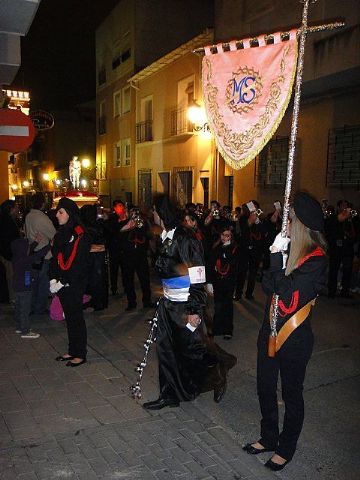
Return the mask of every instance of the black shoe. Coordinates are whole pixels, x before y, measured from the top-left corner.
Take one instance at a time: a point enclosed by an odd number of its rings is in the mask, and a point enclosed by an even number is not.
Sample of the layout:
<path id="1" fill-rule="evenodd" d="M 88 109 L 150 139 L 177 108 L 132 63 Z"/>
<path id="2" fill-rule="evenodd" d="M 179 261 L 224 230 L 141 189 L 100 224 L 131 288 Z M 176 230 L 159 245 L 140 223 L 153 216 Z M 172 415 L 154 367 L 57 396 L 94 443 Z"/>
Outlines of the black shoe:
<path id="1" fill-rule="evenodd" d="M 66 356 L 60 356 L 62 355 L 58 356 L 54 359 L 57 361 L 61 361 L 62 362 L 71 360 L 75 357 L 70 356 L 64 357 Z"/>
<path id="2" fill-rule="evenodd" d="M 142 405 L 144 409 L 149 410 L 159 410 L 165 407 L 178 407 L 179 405 L 179 401 L 174 399 L 166 399 L 161 397 L 155 401 L 147 402 Z"/>
<path id="3" fill-rule="evenodd" d="M 261 453 L 274 451 L 276 449 L 271 449 L 265 448 L 259 449 L 255 447 L 250 443 L 247 443 L 243 448 L 243 450 L 252 455 L 256 455 Z"/>
<path id="4" fill-rule="evenodd" d="M 224 396 L 227 388 L 227 384 L 225 380 L 224 382 L 214 388 L 214 400 L 216 403 L 220 403 L 220 402 Z"/>
<path id="5" fill-rule="evenodd" d="M 232 339 L 232 335 L 230 334 L 225 334 L 223 337 L 223 339 L 227 340 L 231 340 Z"/>
<path id="6" fill-rule="evenodd" d="M 275 463 L 270 459 L 265 463 L 265 467 L 266 467 L 273 471 L 280 471 L 290 462 L 286 460 L 285 463 L 281 464 Z"/>
<path id="7" fill-rule="evenodd" d="M 77 367 L 85 363 L 86 363 L 86 359 L 82 359 L 81 361 L 77 363 L 70 361 L 69 360 L 66 364 L 67 367 Z"/>
<path id="8" fill-rule="evenodd" d="M 112 295 L 116 295 L 118 293 L 117 290 L 118 289 L 112 289 L 111 292 L 112 290 Z"/>
<path id="9" fill-rule="evenodd" d="M 135 309 L 136 309 L 137 305 L 138 304 L 129 304 L 125 310 L 126 311 L 131 311 Z"/>

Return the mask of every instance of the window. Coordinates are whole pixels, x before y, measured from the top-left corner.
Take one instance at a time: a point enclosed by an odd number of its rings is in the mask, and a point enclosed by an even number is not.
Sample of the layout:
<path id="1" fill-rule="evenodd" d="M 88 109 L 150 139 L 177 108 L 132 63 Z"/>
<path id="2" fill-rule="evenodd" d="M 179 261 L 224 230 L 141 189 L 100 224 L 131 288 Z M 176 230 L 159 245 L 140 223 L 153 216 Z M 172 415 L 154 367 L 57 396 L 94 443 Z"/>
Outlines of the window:
<path id="1" fill-rule="evenodd" d="M 255 184 L 262 186 L 276 186 L 285 185 L 287 169 L 288 153 L 289 137 L 282 137 L 278 136 L 270 141 L 256 158 L 255 169 Z"/>
<path id="2" fill-rule="evenodd" d="M 105 105 L 105 101 L 101 101 L 99 105 L 99 109 L 98 128 L 98 134 L 101 135 L 105 134 L 106 132 L 106 124 Z"/>
<path id="3" fill-rule="evenodd" d="M 114 110 L 114 117 L 120 116 L 121 114 L 121 91 L 118 91 L 114 93 L 114 102 L 113 106 Z"/>
<path id="4" fill-rule="evenodd" d="M 105 67 L 102 67 L 98 72 L 98 84 L 99 86 L 102 85 L 106 83 L 106 71 Z"/>
<path id="5" fill-rule="evenodd" d="M 141 121 L 136 124 L 136 142 L 140 143 L 154 140 L 153 139 L 153 104 L 152 97 L 150 96 L 141 100 Z"/>
<path id="6" fill-rule="evenodd" d="M 131 143 L 130 138 L 129 138 L 122 140 L 123 152 L 123 160 L 122 165 L 125 166 L 130 166 L 131 164 Z"/>
<path id="7" fill-rule="evenodd" d="M 101 145 L 99 151 L 99 155 L 96 162 L 96 167 L 97 179 L 101 180 L 105 180 L 107 175 L 106 162 L 106 145 Z"/>
<path id="8" fill-rule="evenodd" d="M 130 86 L 127 86 L 123 88 L 122 93 L 122 113 L 124 114 L 130 111 L 131 105 L 131 95 Z"/>
<path id="9" fill-rule="evenodd" d="M 115 144 L 114 145 L 114 167 L 116 168 L 121 166 L 121 143 L 120 141 Z"/>
<path id="10" fill-rule="evenodd" d="M 328 143 L 327 172 L 327 186 L 357 186 L 358 189 L 360 185 L 360 125 L 346 126 L 340 128 L 329 130 Z"/>
<path id="11" fill-rule="evenodd" d="M 112 61 L 112 69 L 114 70 L 120 66 L 121 64 L 126 62 L 131 56 L 131 49 L 129 48 L 127 48 L 125 49 L 119 53 L 116 54 Z"/>

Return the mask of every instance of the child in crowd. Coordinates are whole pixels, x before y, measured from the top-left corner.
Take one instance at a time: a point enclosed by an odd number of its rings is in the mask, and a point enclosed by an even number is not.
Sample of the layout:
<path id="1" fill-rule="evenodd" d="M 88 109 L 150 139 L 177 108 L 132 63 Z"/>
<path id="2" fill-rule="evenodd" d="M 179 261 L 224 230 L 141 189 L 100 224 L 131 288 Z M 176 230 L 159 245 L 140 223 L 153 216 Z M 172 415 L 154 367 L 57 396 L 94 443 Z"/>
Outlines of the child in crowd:
<path id="1" fill-rule="evenodd" d="M 38 233 L 34 242 L 30 245 L 28 239 L 22 238 L 16 239 L 11 243 L 13 272 L 13 284 L 15 299 L 15 309 L 16 333 L 21 334 L 21 338 L 28 339 L 34 339 L 39 338 L 40 334 L 31 331 L 30 328 L 31 290 L 32 278 L 31 276 L 32 264 L 46 255 L 50 248 L 50 244 L 35 252 L 34 250 L 42 238 Z"/>

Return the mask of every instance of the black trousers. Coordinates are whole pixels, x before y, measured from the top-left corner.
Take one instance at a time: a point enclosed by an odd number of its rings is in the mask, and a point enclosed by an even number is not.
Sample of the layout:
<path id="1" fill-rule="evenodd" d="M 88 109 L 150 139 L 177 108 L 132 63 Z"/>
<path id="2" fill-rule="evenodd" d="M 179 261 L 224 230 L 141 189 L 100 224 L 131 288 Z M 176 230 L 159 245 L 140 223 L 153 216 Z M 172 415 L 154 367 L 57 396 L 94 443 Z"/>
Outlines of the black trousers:
<path id="1" fill-rule="evenodd" d="M 292 333 L 274 358 L 270 358 L 267 354 L 269 329 L 262 329 L 259 334 L 258 343 L 257 376 L 257 388 L 262 417 L 261 424 L 261 436 L 260 443 L 267 448 L 274 448 L 276 453 L 287 460 L 291 460 L 295 452 L 298 439 L 302 429 L 304 417 L 303 384 L 307 365 L 313 351 L 313 334 L 309 323 L 305 323 Z M 277 388 L 279 372 L 281 377 L 282 397 L 285 404 L 285 413 L 282 433 L 279 432 L 279 421 L 277 397 Z"/>
<path id="2" fill-rule="evenodd" d="M 107 265 L 106 252 L 96 252 L 90 254 L 91 266 L 89 270 L 88 283 L 86 291 L 91 296 L 90 305 L 96 310 L 100 310 L 108 307 L 108 270 Z"/>
<path id="3" fill-rule="evenodd" d="M 233 335 L 233 300 L 234 282 L 228 282 L 225 280 L 221 280 L 213 284 L 214 290 L 214 308 L 213 331 L 213 335 Z"/>
<path id="4" fill-rule="evenodd" d="M 142 292 L 142 301 L 144 305 L 151 303 L 150 277 L 148 261 L 146 252 L 143 252 L 139 249 L 135 254 L 124 253 L 122 268 L 124 282 L 124 286 L 127 297 L 128 305 L 136 305 L 136 295 L 134 282 L 136 273 L 139 280 Z"/>
<path id="5" fill-rule="evenodd" d="M 328 287 L 328 291 L 329 295 L 335 295 L 337 290 L 337 281 L 339 269 L 342 263 L 342 292 L 348 295 L 350 287 L 352 272 L 353 259 L 353 255 L 350 254 L 346 255 L 342 252 L 342 248 L 341 247 L 334 249 L 329 250 L 329 264 Z"/>
<path id="6" fill-rule="evenodd" d="M 87 331 L 83 313 L 83 307 L 82 302 L 85 286 L 79 285 L 74 285 L 74 287 L 63 287 L 58 293 L 59 298 L 64 312 L 68 335 L 68 354 L 73 357 L 85 359 L 87 352 Z"/>
<path id="7" fill-rule="evenodd" d="M 245 253 L 243 257 L 241 252 L 240 260 L 238 270 L 237 282 L 235 296 L 239 298 L 242 296 L 245 284 L 247 277 L 247 285 L 245 293 L 246 296 L 252 296 L 255 288 L 256 279 L 258 270 L 261 262 L 261 256 L 251 253 L 252 254 Z"/>
<path id="8" fill-rule="evenodd" d="M 120 249 L 120 245 L 115 244 L 109 247 L 109 261 L 110 279 L 111 289 L 112 293 L 116 293 L 118 288 L 118 277 L 119 269 L 120 267 L 122 278 L 122 283 L 124 288 L 125 286 L 122 268 L 122 253 Z"/>

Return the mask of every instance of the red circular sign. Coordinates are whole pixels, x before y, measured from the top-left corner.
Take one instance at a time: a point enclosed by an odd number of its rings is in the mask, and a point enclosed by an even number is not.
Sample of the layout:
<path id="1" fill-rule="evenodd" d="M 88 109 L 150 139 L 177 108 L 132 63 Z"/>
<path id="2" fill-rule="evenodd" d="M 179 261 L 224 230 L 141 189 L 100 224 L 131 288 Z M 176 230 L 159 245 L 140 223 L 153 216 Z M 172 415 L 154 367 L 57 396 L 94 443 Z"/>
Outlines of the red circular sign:
<path id="1" fill-rule="evenodd" d="M 17 153 L 28 149 L 32 143 L 35 137 L 35 128 L 30 118 L 19 110 L 5 108 L 0 110 L 0 150 L 9 151 L 7 152 Z"/>

